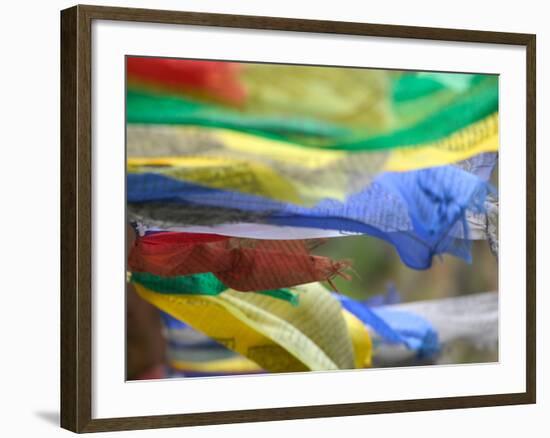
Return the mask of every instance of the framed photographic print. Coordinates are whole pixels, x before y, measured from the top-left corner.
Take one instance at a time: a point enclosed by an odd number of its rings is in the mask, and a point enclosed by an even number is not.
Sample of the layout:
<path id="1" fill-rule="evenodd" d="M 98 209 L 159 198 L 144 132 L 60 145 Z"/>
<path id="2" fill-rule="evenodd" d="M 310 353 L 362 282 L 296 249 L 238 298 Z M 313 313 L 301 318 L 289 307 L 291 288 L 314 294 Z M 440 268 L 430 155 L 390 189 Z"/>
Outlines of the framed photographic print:
<path id="1" fill-rule="evenodd" d="M 61 12 L 61 258 L 61 427 L 77 432 L 137 429 L 535 403 L 535 35 L 296 19 L 84 6 L 76 6 Z"/>

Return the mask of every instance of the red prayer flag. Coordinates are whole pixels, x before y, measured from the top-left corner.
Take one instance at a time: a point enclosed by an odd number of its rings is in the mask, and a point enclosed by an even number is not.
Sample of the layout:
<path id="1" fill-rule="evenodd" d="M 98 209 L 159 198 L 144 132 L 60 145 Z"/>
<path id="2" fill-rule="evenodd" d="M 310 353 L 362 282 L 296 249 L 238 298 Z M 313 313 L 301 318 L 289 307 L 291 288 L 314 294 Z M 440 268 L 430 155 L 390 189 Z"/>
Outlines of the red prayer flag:
<path id="1" fill-rule="evenodd" d="M 205 93 L 224 101 L 235 104 L 239 104 L 243 102 L 246 96 L 245 90 L 239 81 L 238 73 L 241 67 L 239 64 L 226 62 L 186 60 L 166 58 L 144 57 L 129 57 L 126 64 L 128 79 L 132 82 L 147 83 L 172 90 L 186 93 L 196 91 Z"/>
<path id="2" fill-rule="evenodd" d="M 173 276 L 212 272 L 228 287 L 242 291 L 258 291 L 283 288 L 318 281 L 329 281 L 337 275 L 348 278 L 344 271 L 351 264 L 347 261 L 335 261 L 327 257 L 312 255 L 310 251 L 319 244 L 320 240 L 267 240 L 245 239 L 207 234 L 165 232 L 151 235 L 137 239 L 129 254 L 129 268 L 137 272 L 147 272 L 162 276 Z"/>

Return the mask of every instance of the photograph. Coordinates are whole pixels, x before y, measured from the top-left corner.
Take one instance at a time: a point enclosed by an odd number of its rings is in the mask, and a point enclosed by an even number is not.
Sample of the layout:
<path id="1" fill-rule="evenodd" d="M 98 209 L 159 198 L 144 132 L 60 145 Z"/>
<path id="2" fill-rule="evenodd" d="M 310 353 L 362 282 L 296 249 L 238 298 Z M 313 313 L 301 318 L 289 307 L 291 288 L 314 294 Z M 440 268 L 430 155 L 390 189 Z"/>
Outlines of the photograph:
<path id="1" fill-rule="evenodd" d="M 438 367 L 499 362 L 499 75 L 465 72 L 382 69 L 344 65 L 313 65 L 125 55 L 125 67 L 126 228 L 119 231 L 125 237 L 126 297 L 125 369 L 126 381 L 241 376 L 278 373 L 329 372 L 405 367 Z"/>

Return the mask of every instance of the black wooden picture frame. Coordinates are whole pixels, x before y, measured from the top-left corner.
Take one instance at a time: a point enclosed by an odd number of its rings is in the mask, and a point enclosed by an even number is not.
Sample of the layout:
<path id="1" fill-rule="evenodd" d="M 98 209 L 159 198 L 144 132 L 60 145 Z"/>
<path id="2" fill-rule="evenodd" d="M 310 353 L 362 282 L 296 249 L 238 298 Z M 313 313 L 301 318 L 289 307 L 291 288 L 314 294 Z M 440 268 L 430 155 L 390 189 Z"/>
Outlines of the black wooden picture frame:
<path id="1" fill-rule="evenodd" d="M 536 216 L 535 95 L 536 79 L 535 75 L 536 35 L 525 34 L 326 21 L 283 18 L 88 6 L 79 6 L 61 11 L 61 426 L 74 432 L 89 432 L 264 421 L 343 416 L 535 403 L 536 397 L 536 319 L 536 275 L 535 221 Z M 526 86 L 527 202 L 526 217 L 527 221 L 526 346 L 526 392 L 519 393 L 375 402 L 265 409 L 103 419 L 92 419 L 92 298 L 91 277 L 92 217 L 91 90 L 91 26 L 93 20 L 106 20 L 305 32 L 498 44 L 526 46 Z"/>

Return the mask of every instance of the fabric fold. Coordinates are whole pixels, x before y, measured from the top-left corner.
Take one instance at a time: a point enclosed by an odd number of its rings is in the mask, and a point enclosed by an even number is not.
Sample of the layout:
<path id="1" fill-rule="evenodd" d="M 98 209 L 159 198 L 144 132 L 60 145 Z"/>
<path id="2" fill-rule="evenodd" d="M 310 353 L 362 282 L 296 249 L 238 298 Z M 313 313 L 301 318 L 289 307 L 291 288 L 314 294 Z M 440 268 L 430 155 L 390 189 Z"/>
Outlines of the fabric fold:
<path id="1" fill-rule="evenodd" d="M 279 289 L 316 281 L 329 281 L 336 276 L 350 278 L 344 271 L 351 264 L 346 261 L 335 261 L 325 257 L 312 255 L 310 251 L 319 241 L 310 241 L 294 240 L 284 241 L 229 238 L 225 236 L 181 233 L 162 232 L 137 238 L 128 256 L 128 265 L 130 270 L 138 272 L 148 272 L 156 275 L 168 277 L 212 272 L 226 286 L 241 291 L 268 290 Z"/>

